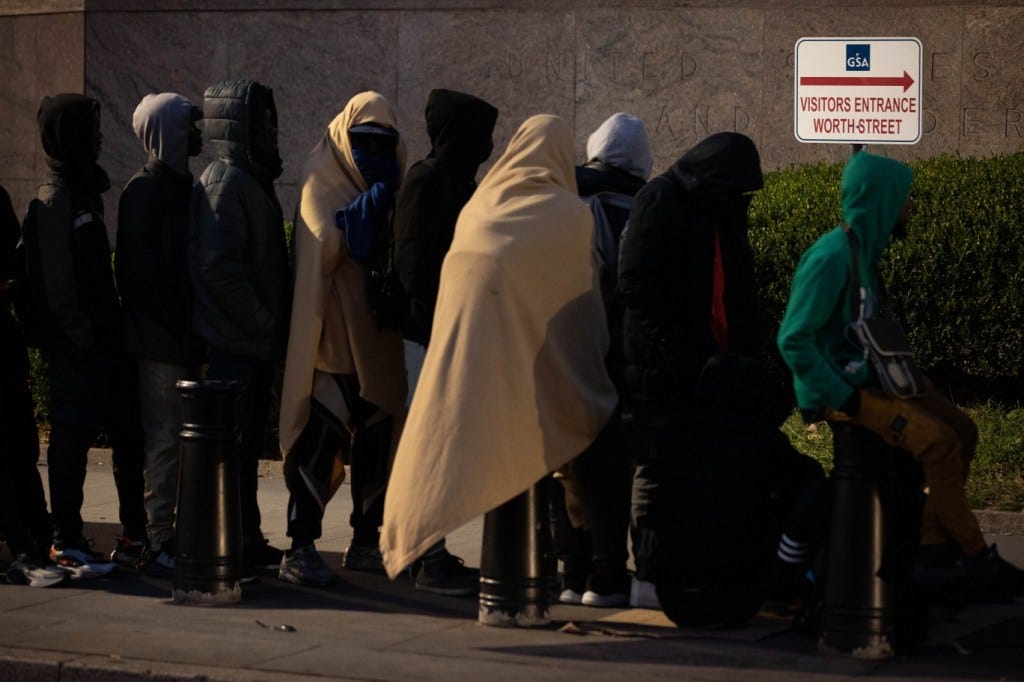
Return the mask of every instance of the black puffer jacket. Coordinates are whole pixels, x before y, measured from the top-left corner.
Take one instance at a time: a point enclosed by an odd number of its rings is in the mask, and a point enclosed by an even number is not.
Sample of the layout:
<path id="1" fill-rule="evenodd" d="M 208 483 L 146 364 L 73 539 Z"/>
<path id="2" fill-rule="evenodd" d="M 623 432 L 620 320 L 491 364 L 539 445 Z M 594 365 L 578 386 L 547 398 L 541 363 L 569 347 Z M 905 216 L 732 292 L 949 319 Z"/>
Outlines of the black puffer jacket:
<path id="1" fill-rule="evenodd" d="M 77 93 L 44 98 L 38 113 L 41 136 L 50 171 L 41 182 L 26 214 L 23 231 L 30 304 L 21 316 L 31 343 L 45 348 L 78 350 L 117 349 L 123 347 L 123 323 L 111 265 L 111 252 L 103 219 L 104 208 L 101 196 L 110 186 L 106 173 L 95 163 L 93 132 L 99 122 L 99 103 Z"/>
<path id="2" fill-rule="evenodd" d="M 425 113 L 432 149 L 427 158 L 413 165 L 407 173 L 397 197 L 394 218 L 395 262 L 401 283 L 409 302 L 408 313 L 402 327 L 405 338 L 428 345 L 439 284 L 441 266 L 452 241 L 458 216 L 476 188 L 475 176 L 480 164 L 487 159 L 493 148 L 492 133 L 499 112 L 493 106 L 471 95 L 447 90 L 433 90 L 429 95 Z"/>
<path id="3" fill-rule="evenodd" d="M 276 112 L 271 91 L 253 80 L 220 82 L 206 90 L 204 103 L 205 135 L 221 157 L 207 167 L 193 193 L 190 210 L 188 261 L 194 299 L 193 325 L 197 334 L 210 346 L 223 351 L 266 362 L 280 360 L 285 350 L 290 313 L 292 283 L 281 209 L 272 184 L 281 171 L 276 148 Z M 269 112 L 272 130 L 263 126 Z"/>
<path id="4" fill-rule="evenodd" d="M 763 186 L 758 153 L 751 139 L 737 133 L 719 133 L 700 142 L 663 174 L 650 182 L 636 196 L 620 247 L 618 288 L 625 302 L 624 339 L 627 403 L 635 407 L 657 408 L 692 405 L 692 385 L 706 360 L 716 353 L 758 354 L 762 346 L 753 256 L 747 234 L 747 193 Z M 716 234 L 719 240 L 724 274 L 724 305 L 728 322 L 728 348 L 719 348 L 711 329 Z"/>

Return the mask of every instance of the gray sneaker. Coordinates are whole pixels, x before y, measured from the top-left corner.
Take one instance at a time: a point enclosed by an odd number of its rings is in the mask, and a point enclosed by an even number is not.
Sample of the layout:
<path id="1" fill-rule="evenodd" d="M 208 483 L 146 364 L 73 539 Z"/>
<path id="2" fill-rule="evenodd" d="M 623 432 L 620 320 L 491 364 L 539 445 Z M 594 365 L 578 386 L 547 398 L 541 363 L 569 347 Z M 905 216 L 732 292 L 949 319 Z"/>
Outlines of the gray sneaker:
<path id="1" fill-rule="evenodd" d="M 359 544 L 352 541 L 345 551 L 342 563 L 342 568 L 364 572 L 384 573 L 385 571 L 379 546 Z"/>
<path id="2" fill-rule="evenodd" d="M 278 574 L 279 579 L 296 584 L 318 587 L 324 587 L 330 585 L 334 579 L 334 575 L 313 545 L 308 545 L 285 554 L 282 558 Z"/>

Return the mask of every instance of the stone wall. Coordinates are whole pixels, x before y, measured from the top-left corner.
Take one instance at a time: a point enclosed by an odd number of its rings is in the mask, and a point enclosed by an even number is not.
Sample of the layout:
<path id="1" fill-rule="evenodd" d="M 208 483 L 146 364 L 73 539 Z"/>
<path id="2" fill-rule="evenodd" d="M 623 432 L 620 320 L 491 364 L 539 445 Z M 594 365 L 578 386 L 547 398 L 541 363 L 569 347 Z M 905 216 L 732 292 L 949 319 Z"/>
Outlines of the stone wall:
<path id="1" fill-rule="evenodd" d="M 104 163 L 118 189 L 146 159 L 129 126 L 134 106 L 147 92 L 174 90 L 198 101 L 207 85 L 225 78 L 252 77 L 274 88 L 280 111 L 280 131 L 285 170 L 278 189 L 290 215 L 302 160 L 349 97 L 362 89 L 376 89 L 396 103 L 412 161 L 428 152 L 422 114 L 426 95 L 433 86 L 460 89 L 485 97 L 501 110 L 496 137 L 497 154 L 527 115 L 545 112 L 560 114 L 573 124 L 581 158 L 588 133 L 612 112 L 625 111 L 644 117 L 652 134 L 657 173 L 703 136 L 721 130 L 740 130 L 757 141 L 766 168 L 842 158 L 850 152 L 845 145 L 800 144 L 794 137 L 792 52 L 796 40 L 805 36 L 916 36 L 923 42 L 923 137 L 916 146 L 890 146 L 883 151 L 901 159 L 948 153 L 987 156 L 1024 147 L 1024 41 L 1024 1 L 958 3 L 943 1 L 904 3 L 822 0 L 739 0 L 682 2 L 666 0 L 568 0 L 504 2 L 493 0 L 167 0 L 8 0 L 0 9 L 0 175 L 12 191 L 18 211 L 23 210 L 42 169 L 33 113 L 43 93 L 82 89 L 103 102 Z M 116 207 L 117 188 L 107 202 Z M 198 173 L 209 157 L 193 165 Z"/>

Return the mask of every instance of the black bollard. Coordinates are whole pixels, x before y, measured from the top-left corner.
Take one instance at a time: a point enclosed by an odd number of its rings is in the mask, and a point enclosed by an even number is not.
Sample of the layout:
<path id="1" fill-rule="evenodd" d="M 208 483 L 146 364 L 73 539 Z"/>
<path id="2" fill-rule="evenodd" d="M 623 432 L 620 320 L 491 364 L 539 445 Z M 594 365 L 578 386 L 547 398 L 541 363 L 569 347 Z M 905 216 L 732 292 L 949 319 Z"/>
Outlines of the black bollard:
<path id="1" fill-rule="evenodd" d="M 175 603 L 197 605 L 221 605 L 240 601 L 241 556 L 242 544 L 239 483 L 237 403 L 242 384 L 234 381 L 179 381 L 176 386 L 182 401 L 183 415 L 176 529 L 176 551 L 172 598 Z"/>
<path id="2" fill-rule="evenodd" d="M 848 424 L 833 424 L 834 439 L 833 500 L 827 569 L 825 576 L 819 649 L 821 653 L 847 655 L 863 659 L 879 660 L 893 657 L 894 613 L 894 581 L 880 576 L 886 540 L 886 531 L 880 493 L 888 468 L 887 463 L 893 456 L 893 449 L 872 432 Z"/>
<path id="3" fill-rule="evenodd" d="M 552 541 L 549 528 L 548 482 L 545 478 L 523 493 L 485 514 L 481 558 L 478 622 L 484 625 L 510 627 L 538 627 L 549 623 L 548 609 L 551 601 L 554 575 L 554 559 Z"/>

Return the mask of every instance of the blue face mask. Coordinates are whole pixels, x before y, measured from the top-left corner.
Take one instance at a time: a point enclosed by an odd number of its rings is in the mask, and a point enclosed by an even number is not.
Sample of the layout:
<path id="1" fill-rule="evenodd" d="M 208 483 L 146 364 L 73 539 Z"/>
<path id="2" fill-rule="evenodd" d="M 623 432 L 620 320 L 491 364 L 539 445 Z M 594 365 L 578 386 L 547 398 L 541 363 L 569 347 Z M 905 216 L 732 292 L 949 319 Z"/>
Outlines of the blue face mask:
<path id="1" fill-rule="evenodd" d="M 369 188 L 378 183 L 397 183 L 399 175 L 398 163 L 395 152 L 395 138 L 390 136 L 370 134 L 352 134 L 351 138 L 353 159 Z"/>

